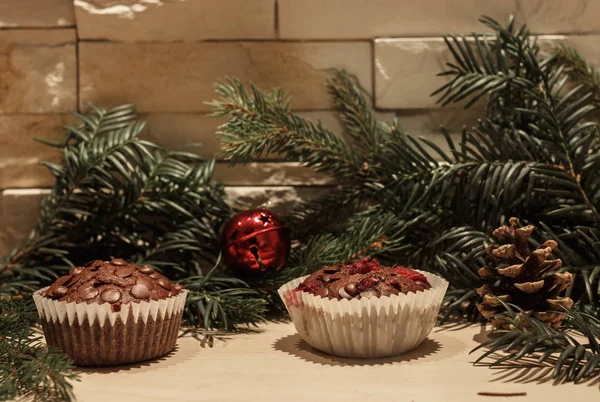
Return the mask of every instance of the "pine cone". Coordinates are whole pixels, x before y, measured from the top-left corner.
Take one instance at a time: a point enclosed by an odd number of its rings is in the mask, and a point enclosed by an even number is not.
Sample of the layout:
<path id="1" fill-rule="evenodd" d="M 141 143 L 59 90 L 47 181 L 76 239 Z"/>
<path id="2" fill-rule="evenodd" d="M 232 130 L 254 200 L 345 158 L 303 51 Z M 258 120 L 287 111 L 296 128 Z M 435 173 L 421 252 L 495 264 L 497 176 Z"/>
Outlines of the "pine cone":
<path id="1" fill-rule="evenodd" d="M 569 308 L 574 304 L 570 298 L 558 296 L 571 285 L 572 277 L 569 272 L 555 273 L 562 265 L 561 259 L 549 259 L 558 245 L 555 241 L 549 240 L 540 245 L 537 249 L 530 253 L 528 247 L 529 238 L 534 229 L 531 225 L 524 227 L 518 227 L 519 219 L 513 218 L 509 219 L 510 227 L 503 225 L 492 233 L 501 243 L 488 246 L 487 253 L 489 264 L 478 271 L 480 277 L 487 283 L 476 291 L 484 299 L 477 306 L 481 314 L 490 321 L 494 327 L 501 329 L 508 329 L 511 323 L 499 319 L 494 316 L 503 312 L 504 308 L 499 300 L 519 306 L 525 311 L 527 315 L 532 316 L 555 328 L 560 326 L 564 317 L 561 307 Z"/>

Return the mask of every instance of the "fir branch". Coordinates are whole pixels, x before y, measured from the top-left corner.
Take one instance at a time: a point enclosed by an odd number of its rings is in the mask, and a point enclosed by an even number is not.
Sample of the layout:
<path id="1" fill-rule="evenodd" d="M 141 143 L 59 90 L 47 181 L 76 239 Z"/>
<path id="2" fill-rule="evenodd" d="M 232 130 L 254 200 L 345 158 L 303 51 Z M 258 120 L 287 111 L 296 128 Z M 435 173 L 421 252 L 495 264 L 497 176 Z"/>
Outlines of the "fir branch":
<path id="1" fill-rule="evenodd" d="M 153 249 L 156 254 L 165 256 L 165 239 L 182 229 L 182 225 L 189 221 L 186 235 L 199 246 L 192 253 L 168 254 L 169 258 L 184 261 L 183 265 L 196 275 L 198 270 L 186 262 L 197 261 L 199 257 L 214 262 L 215 246 L 218 240 L 217 228 L 232 212 L 225 202 L 222 189 L 210 182 L 215 162 L 182 150 L 169 152 L 138 137 L 144 125 L 135 119 L 135 109 L 129 106 L 119 107 L 106 111 L 91 106 L 88 114 L 79 116 L 83 124 L 67 130 L 66 140 L 60 149 L 64 157 L 63 165 L 51 165 L 51 169 L 56 178 L 56 184 L 49 197 L 43 201 L 38 223 L 24 246 L 12 253 L 0 267 L 0 274 L 8 279 L 1 282 L 15 290 L 20 283 L 31 285 L 49 280 L 61 271 L 86 262 L 90 255 L 100 258 L 108 258 L 115 255 L 139 261 Z M 178 278 L 177 271 L 166 275 Z M 163 241 L 159 248 L 157 241 Z"/>
<path id="2" fill-rule="evenodd" d="M 556 147 L 551 154 L 559 158 L 555 162 L 563 165 L 576 176 L 572 152 L 569 145 L 574 137 L 582 131 L 581 122 L 595 107 L 584 102 L 589 95 L 582 93 L 582 88 L 578 87 L 563 94 L 566 81 L 563 69 L 548 69 L 548 62 L 542 62 L 536 58 L 539 48 L 532 42 L 528 31 L 524 26 L 515 32 L 511 22 L 506 29 L 488 17 L 483 17 L 482 21 L 496 32 L 493 46 L 475 36 L 472 44 L 463 37 L 459 38 L 450 35 L 446 40 L 456 63 L 448 63 L 449 69 L 441 74 L 454 77 L 432 95 L 441 94 L 440 100 L 444 105 L 471 98 L 466 107 L 489 94 L 492 111 L 496 112 L 500 104 L 506 105 L 509 98 L 511 103 L 518 93 L 519 101 L 511 104 L 508 112 L 505 107 L 501 107 L 503 119 L 510 118 L 518 123 L 517 129 L 524 131 L 540 141 L 541 146 Z M 495 118 L 496 114 L 492 112 L 488 117 Z"/>
<path id="3" fill-rule="evenodd" d="M 529 316 L 517 306 L 506 304 L 501 301 L 508 312 L 501 317 L 511 323 L 514 329 L 507 331 L 502 331 L 502 336 L 483 343 L 471 352 L 484 348 L 488 349 L 475 361 L 475 364 L 484 364 L 494 368 L 510 361 L 520 361 L 531 357 L 535 358 L 538 365 L 554 366 L 552 377 L 556 380 L 572 381 L 576 383 L 600 375 L 600 320 L 586 314 L 567 310 L 561 313 L 566 315 L 567 323 L 565 327 L 559 330 L 551 328 L 538 320 Z M 499 352 L 505 352 L 499 357 L 490 363 L 481 363 L 487 358 Z M 584 338 L 588 343 L 581 343 L 572 335 L 576 334 Z"/>
<path id="4" fill-rule="evenodd" d="M 574 48 L 567 45 L 562 44 L 554 47 L 552 56 L 548 61 L 548 63 L 565 66 L 565 72 L 574 80 L 585 85 L 589 91 L 593 93 L 596 101 L 600 101 L 600 73 L 593 65 L 589 64 L 581 54 Z"/>
<path id="5" fill-rule="evenodd" d="M 364 153 L 372 154 L 381 150 L 381 140 L 383 135 L 382 128 L 373 115 L 373 108 L 370 100 L 365 92 L 349 74 L 344 71 L 335 71 L 329 79 L 327 85 L 336 107 L 340 114 L 340 117 L 345 127 L 345 132 Z"/>
<path id="6" fill-rule="evenodd" d="M 213 268 L 205 277 L 189 277 L 180 282 L 190 293 L 187 298 L 185 314 L 189 323 L 198 328 L 209 329 L 225 329 L 231 331 L 238 329 L 240 325 L 255 325 L 264 321 L 267 302 L 260 295 L 259 291 L 252 289 L 243 281 L 236 278 L 216 276 L 220 260 L 220 257 Z"/>
<path id="7" fill-rule="evenodd" d="M 72 365 L 68 358 L 58 350 L 47 348 L 41 341 L 40 337 L 32 327 L 37 320 L 37 313 L 32 301 L 12 300 L 0 300 L 0 400 L 11 400 L 18 397 L 25 398 L 30 398 L 37 401 L 73 401 L 72 387 L 71 382 L 78 378 L 72 370 Z"/>
<path id="8" fill-rule="evenodd" d="M 295 206 L 286 214 L 285 219 L 286 225 L 291 229 L 293 238 L 303 241 L 322 233 L 339 231 L 345 227 L 347 220 L 363 209 L 365 203 L 363 191 L 352 187 L 346 187 L 340 186 L 340 187 L 324 193 L 316 198 L 308 201 L 301 202 Z M 329 212 L 333 210 L 337 212 L 334 214 Z"/>
<path id="9" fill-rule="evenodd" d="M 330 172 L 343 181 L 361 174 L 361 165 L 356 154 L 342 138 L 333 134 L 319 123 L 315 124 L 290 112 L 287 95 L 277 89 L 265 95 L 252 85 L 252 93 L 248 92 L 239 80 L 230 79 L 219 84 L 216 89 L 221 98 L 210 103 L 215 109 L 214 116 L 231 115 L 229 121 L 220 127 L 219 133 L 222 146 L 222 156 L 233 163 L 246 163 L 268 154 L 284 154 L 287 160 L 300 162 L 320 172 Z"/>
<path id="10" fill-rule="evenodd" d="M 484 259 L 486 246 L 489 241 L 489 235 L 470 226 L 451 227 L 437 236 L 426 246 L 427 254 L 423 259 L 433 262 L 432 270 L 451 280 L 450 286 L 444 298 L 442 323 L 452 316 L 465 317 L 470 320 L 475 320 L 479 318 L 479 313 L 476 307 L 479 297 L 475 291 L 481 282 L 477 272 L 485 263 Z"/>
<path id="11" fill-rule="evenodd" d="M 484 16 L 479 20 L 496 34 L 493 38 L 474 34 L 471 43 L 462 35 L 458 36 L 448 35 L 444 39 L 455 61 L 454 63 L 447 63 L 449 69 L 437 75 L 452 77 L 450 81 L 432 93 L 432 96 L 441 95 L 438 101 L 443 106 L 471 98 L 466 104 L 466 109 L 490 93 L 506 93 L 511 89 L 518 88 L 530 81 L 536 81 L 540 75 L 540 70 L 531 67 L 537 63 L 536 56 L 539 49 L 536 43 L 532 42 L 529 32 L 525 26 L 515 29 L 513 17 L 505 28 L 491 18 Z M 492 97 L 493 106 L 498 106 L 498 102 Z"/>
<path id="12" fill-rule="evenodd" d="M 315 237 L 294 252 L 290 259 L 290 271 L 294 271 L 295 277 L 310 273 L 326 265 L 334 265 L 342 261 L 351 261 L 366 255 L 377 256 L 385 261 L 400 253 L 407 256 L 413 253 L 419 244 L 411 242 L 420 225 L 426 224 L 436 214 L 412 212 L 400 217 L 377 205 L 357 214 L 349 220 L 346 230 L 338 236 L 328 233 Z"/>
<path id="13" fill-rule="evenodd" d="M 364 254 L 363 250 L 370 250 L 372 255 L 381 254 L 390 247 L 404 247 L 401 230 L 396 231 L 395 236 L 388 236 L 396 222 L 390 213 L 378 208 L 374 208 L 354 217 L 343 234 L 337 237 L 327 234 L 314 238 L 291 260 L 302 264 L 302 275 L 311 273 L 323 266 L 332 265 L 344 260 L 353 260 L 355 256 Z"/>

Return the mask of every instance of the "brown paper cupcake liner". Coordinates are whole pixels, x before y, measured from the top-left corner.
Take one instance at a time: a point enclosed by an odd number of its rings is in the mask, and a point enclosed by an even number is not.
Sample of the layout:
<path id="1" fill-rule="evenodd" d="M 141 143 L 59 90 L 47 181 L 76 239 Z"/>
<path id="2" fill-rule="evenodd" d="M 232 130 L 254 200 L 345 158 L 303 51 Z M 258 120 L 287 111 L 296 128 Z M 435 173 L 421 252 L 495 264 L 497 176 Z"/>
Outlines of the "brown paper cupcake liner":
<path id="1" fill-rule="evenodd" d="M 182 317 L 187 291 L 183 291 L 177 295 L 158 301 L 143 301 L 120 306 L 121 310 L 113 313 L 111 304 L 61 302 L 41 296 L 43 289 L 35 293 L 33 297 L 39 313 L 45 337 L 48 345 L 63 350 L 78 366 L 101 366 L 131 364 L 159 357 L 170 352 L 175 346 Z"/>

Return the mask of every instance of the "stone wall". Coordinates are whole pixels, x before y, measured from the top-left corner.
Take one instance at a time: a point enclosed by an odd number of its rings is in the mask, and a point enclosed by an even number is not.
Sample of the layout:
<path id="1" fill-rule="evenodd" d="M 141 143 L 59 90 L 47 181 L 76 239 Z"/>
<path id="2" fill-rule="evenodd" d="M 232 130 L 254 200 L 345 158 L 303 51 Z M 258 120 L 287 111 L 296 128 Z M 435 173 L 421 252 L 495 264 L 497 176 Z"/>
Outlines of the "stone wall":
<path id="1" fill-rule="evenodd" d="M 121 103 L 135 103 L 149 124 L 145 136 L 168 147 L 191 142 L 203 142 L 201 152 L 211 156 L 219 148 L 214 133 L 221 120 L 206 117 L 210 110 L 205 102 L 213 98 L 213 82 L 228 76 L 237 76 L 265 88 L 279 86 L 293 94 L 293 107 L 308 118 L 321 120 L 334 131 L 340 128 L 323 84 L 330 69 L 343 67 L 353 73 L 371 95 L 382 119 L 399 114 L 407 131 L 442 143 L 438 128 L 441 123 L 453 133 L 475 120 L 478 110 L 440 109 L 428 95 L 443 81 L 435 76 L 449 56 L 440 34 L 470 32 L 481 29 L 476 18 L 483 13 L 504 22 L 513 13 L 519 22 L 525 22 L 547 43 L 565 42 L 573 44 L 595 64 L 600 65 L 600 0 L 192 0 L 2 0 L 0 10 L 0 253 L 23 238 L 34 223 L 39 202 L 52 184 L 52 179 L 37 162 L 57 159 L 54 150 L 32 142 L 37 137 L 52 139 L 62 134 L 60 126 L 73 120 L 70 116 L 88 100 L 107 107 Z M 241 168 L 218 163 L 215 177 L 226 185 L 230 196 L 258 203 L 268 200 L 284 206 L 299 198 L 311 197 L 332 182 L 292 163 L 279 162 L 273 157 Z"/>

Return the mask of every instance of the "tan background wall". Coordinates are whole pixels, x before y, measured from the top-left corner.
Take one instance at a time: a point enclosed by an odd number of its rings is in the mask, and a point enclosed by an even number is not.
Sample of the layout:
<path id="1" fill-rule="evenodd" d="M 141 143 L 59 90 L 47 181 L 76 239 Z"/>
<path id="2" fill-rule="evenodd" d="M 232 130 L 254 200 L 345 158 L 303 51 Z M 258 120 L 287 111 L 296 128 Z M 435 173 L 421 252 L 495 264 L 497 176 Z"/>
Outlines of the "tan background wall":
<path id="1" fill-rule="evenodd" d="M 368 92 L 374 96 L 374 104 L 383 119 L 400 114 L 407 132 L 441 142 L 438 128 L 441 123 L 453 132 L 475 121 L 477 110 L 466 112 L 459 109 L 439 109 L 428 95 L 442 82 L 436 75 L 449 55 L 439 36 L 448 32 L 463 33 L 481 30 L 476 18 L 483 13 L 504 22 L 513 13 L 519 22 L 527 22 L 545 43 L 567 42 L 574 45 L 595 64 L 600 65 L 600 0 L 171 0 L 0 0 L 0 192 L 0 253 L 24 237 L 33 224 L 39 202 L 53 182 L 37 161 L 57 159 L 54 150 L 32 142 L 34 137 L 53 138 L 61 135 L 61 128 L 87 99 L 105 107 L 132 101 L 149 122 L 146 137 L 170 147 L 190 142 L 203 142 L 202 153 L 212 155 L 219 149 L 214 133 L 220 121 L 205 116 L 211 109 L 204 103 L 213 98 L 213 82 L 228 76 L 238 76 L 265 88 L 280 86 L 293 94 L 293 108 L 308 117 L 323 120 L 327 127 L 340 130 L 323 84 L 331 68 L 345 68 L 355 74 Z M 230 196 L 258 203 L 268 199 L 281 206 L 318 193 L 320 186 L 331 184 L 326 177 L 318 176 L 299 166 L 271 159 L 243 167 L 228 168 L 223 162 L 217 165 L 216 178 L 224 183 Z"/>

